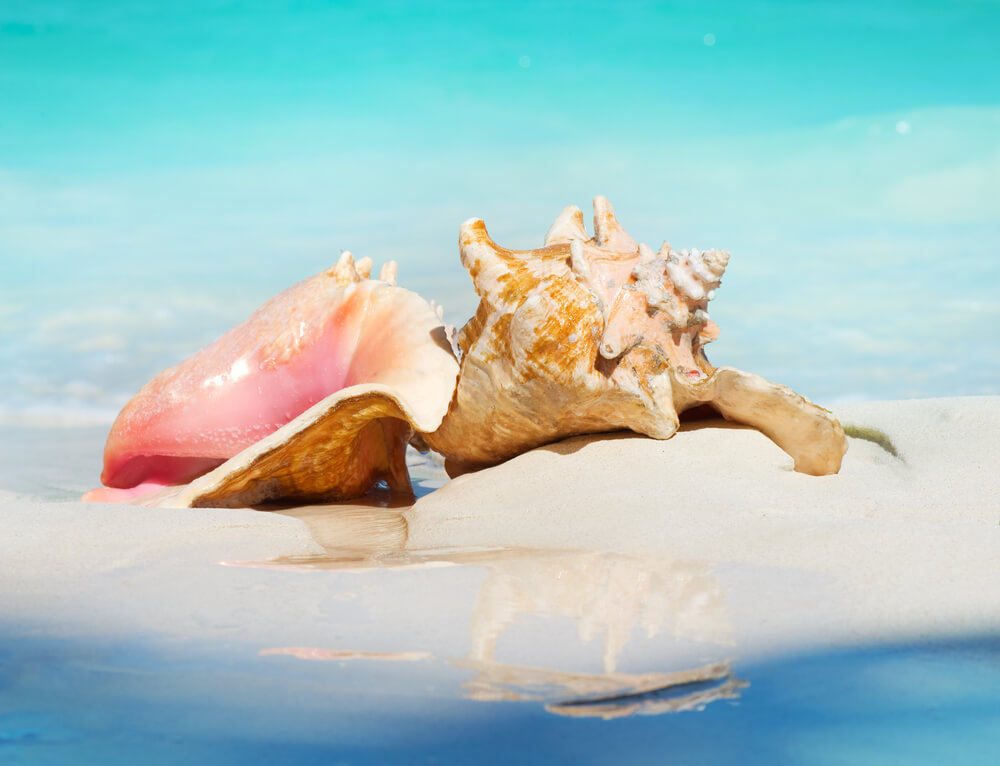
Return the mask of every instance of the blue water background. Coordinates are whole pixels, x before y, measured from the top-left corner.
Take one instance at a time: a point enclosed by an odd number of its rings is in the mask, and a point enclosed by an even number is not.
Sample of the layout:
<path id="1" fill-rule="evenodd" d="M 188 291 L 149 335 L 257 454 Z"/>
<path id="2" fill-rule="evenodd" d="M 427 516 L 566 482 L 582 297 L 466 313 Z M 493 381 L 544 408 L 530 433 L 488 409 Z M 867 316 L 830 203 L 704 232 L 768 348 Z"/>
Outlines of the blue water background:
<path id="1" fill-rule="evenodd" d="M 329 265 L 342 250 L 400 263 L 400 282 L 444 304 L 448 319 L 459 325 L 474 311 L 475 297 L 459 263 L 456 242 L 460 221 L 481 216 L 498 243 L 523 249 L 537 246 L 552 219 L 569 203 L 588 210 L 593 194 L 606 194 L 635 238 L 652 244 L 728 248 L 734 257 L 711 313 L 723 330 L 709 357 L 785 382 L 820 402 L 1000 392 L 1000 77 L 1000 4 L 992 1 L 884 2 L 453 3 L 449 2 L 67 2 L 6 0 L 0 11 L 0 424 L 107 424 L 124 401 L 155 373 L 204 345 L 279 290 Z"/>

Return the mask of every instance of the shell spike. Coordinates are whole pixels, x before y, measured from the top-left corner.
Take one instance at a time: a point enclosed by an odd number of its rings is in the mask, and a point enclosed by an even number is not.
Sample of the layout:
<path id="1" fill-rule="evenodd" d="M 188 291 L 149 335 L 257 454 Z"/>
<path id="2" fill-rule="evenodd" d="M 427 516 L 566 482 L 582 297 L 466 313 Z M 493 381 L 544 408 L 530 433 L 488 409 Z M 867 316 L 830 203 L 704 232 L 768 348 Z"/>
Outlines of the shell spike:
<path id="1" fill-rule="evenodd" d="M 398 267 L 396 261 L 388 261 L 381 268 L 378 279 L 391 285 L 395 285 L 397 276 Z"/>
<path id="2" fill-rule="evenodd" d="M 634 239 L 628 234 L 618 221 L 611 205 L 604 196 L 599 195 L 594 198 L 593 204 L 594 208 L 594 239 L 597 245 L 611 249 L 627 251 L 633 253 L 637 251 L 638 246 Z"/>
<path id="3" fill-rule="evenodd" d="M 355 268 L 353 254 L 347 250 L 343 250 L 337 262 L 327 273 L 334 278 L 337 283 L 343 286 L 353 283 L 359 282 L 360 278 Z"/>
<path id="4" fill-rule="evenodd" d="M 355 269 L 358 275 L 362 279 L 366 279 L 370 278 L 373 263 L 371 258 L 366 256 L 358 260 L 355 264 Z"/>
<path id="5" fill-rule="evenodd" d="M 477 275 L 483 271 L 502 262 L 502 253 L 507 252 L 498 247 L 490 237 L 482 219 L 469 219 L 460 226 L 459 246 L 462 265 L 469 271 L 475 283 Z"/>
<path id="6" fill-rule="evenodd" d="M 570 205 L 566 207 L 553 223 L 546 234 L 544 242 L 544 246 L 569 242 L 575 239 L 588 240 L 582 211 L 579 207 Z"/>
<path id="7" fill-rule="evenodd" d="M 459 244 L 461 249 L 468 245 L 481 245 L 497 251 L 498 246 L 494 243 L 487 231 L 483 219 L 477 218 L 470 218 L 461 224 L 460 229 Z"/>

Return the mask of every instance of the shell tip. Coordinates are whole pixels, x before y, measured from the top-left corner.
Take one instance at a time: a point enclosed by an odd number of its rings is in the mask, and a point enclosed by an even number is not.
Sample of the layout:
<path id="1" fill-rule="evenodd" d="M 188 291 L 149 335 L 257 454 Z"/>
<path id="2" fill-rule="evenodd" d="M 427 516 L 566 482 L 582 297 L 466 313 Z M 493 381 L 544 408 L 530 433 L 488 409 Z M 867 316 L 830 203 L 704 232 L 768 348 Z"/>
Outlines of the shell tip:
<path id="1" fill-rule="evenodd" d="M 366 256 L 356 261 L 355 266 L 356 273 L 358 274 L 361 279 L 369 279 L 373 265 L 373 262 L 371 258 Z"/>
<path id="2" fill-rule="evenodd" d="M 327 274 L 335 279 L 337 283 L 343 286 L 360 281 L 360 277 L 356 269 L 353 254 L 347 250 L 343 250 L 337 262 L 327 273 Z"/>
<path id="3" fill-rule="evenodd" d="M 379 278 L 382 281 L 395 286 L 398 270 L 398 264 L 394 261 L 388 261 L 381 267 Z"/>
<path id="4" fill-rule="evenodd" d="M 632 252 L 637 251 L 638 245 L 619 223 L 615 215 L 614 210 L 607 198 L 602 195 L 596 195 L 593 200 L 594 212 L 594 240 L 599 246 Z"/>
<path id="5" fill-rule="evenodd" d="M 579 207 L 571 205 L 566 207 L 555 220 L 549 229 L 544 240 L 544 246 L 555 244 L 569 242 L 575 239 L 588 240 L 582 211 Z"/>

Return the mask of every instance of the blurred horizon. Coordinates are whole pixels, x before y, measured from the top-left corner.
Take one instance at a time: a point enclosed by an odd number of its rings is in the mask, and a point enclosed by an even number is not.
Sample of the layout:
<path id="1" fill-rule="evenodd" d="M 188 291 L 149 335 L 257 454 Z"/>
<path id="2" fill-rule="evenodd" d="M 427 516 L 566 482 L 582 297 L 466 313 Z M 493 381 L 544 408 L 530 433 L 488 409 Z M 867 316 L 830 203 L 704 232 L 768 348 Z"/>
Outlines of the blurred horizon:
<path id="1" fill-rule="evenodd" d="M 860 3 L 752 2 L 585 3 L 323 2 L 6 2 L 0 10 L 0 357 L 0 422 L 105 421 L 152 375 L 204 345 L 278 291 L 330 264 L 342 250 L 400 263 L 400 283 L 445 305 L 448 320 L 460 325 L 475 307 L 475 296 L 458 260 L 456 241 L 460 221 L 481 216 L 497 242 L 513 248 L 537 247 L 553 218 L 569 203 L 589 211 L 591 197 L 604 193 L 636 240 L 728 249 L 734 256 L 711 313 L 723 330 L 708 357 L 790 385 L 819 402 L 1000 393 L 1000 275 L 996 247 L 1000 223 L 1000 2 L 985 1 Z"/>

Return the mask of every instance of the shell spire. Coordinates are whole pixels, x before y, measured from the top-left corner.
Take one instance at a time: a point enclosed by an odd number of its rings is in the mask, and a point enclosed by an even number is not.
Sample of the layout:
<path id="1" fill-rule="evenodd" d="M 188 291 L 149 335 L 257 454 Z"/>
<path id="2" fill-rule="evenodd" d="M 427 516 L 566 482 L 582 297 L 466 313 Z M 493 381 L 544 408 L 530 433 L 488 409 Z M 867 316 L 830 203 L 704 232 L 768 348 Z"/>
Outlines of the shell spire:
<path id="1" fill-rule="evenodd" d="M 703 252 L 696 249 L 678 251 L 670 249 L 665 264 L 665 268 L 667 276 L 687 301 L 695 303 L 711 299 L 721 282 L 721 278 L 729 261 L 729 252 L 720 250 L 711 250 Z"/>

